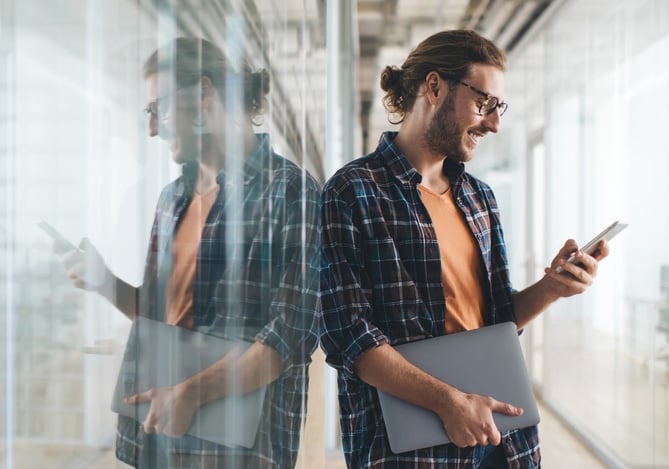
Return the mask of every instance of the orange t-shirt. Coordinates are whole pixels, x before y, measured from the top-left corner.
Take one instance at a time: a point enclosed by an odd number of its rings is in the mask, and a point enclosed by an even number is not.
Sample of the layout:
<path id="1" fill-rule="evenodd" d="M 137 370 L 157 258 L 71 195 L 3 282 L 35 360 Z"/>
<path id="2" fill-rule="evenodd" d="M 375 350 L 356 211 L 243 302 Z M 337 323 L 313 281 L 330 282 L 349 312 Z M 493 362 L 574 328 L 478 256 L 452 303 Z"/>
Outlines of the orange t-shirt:
<path id="1" fill-rule="evenodd" d="M 167 324 L 180 326 L 185 328 L 192 329 L 193 325 L 192 307 L 193 303 L 193 291 L 196 269 L 198 251 L 202 233 L 208 214 L 216 198 L 220 186 L 216 186 L 209 191 L 202 195 L 193 192 L 192 199 L 174 236 L 172 251 L 173 266 L 167 288 L 167 296 L 165 320 Z"/>
<path id="2" fill-rule="evenodd" d="M 479 250 L 471 232 L 463 216 L 456 206 L 450 190 L 440 195 L 431 191 L 423 185 L 417 185 L 422 197 L 422 201 L 430 216 L 435 230 L 440 251 L 442 274 L 442 280 L 446 302 L 446 312 L 445 325 L 447 334 L 483 327 L 482 311 L 484 306 L 482 287 L 484 280 Z"/>

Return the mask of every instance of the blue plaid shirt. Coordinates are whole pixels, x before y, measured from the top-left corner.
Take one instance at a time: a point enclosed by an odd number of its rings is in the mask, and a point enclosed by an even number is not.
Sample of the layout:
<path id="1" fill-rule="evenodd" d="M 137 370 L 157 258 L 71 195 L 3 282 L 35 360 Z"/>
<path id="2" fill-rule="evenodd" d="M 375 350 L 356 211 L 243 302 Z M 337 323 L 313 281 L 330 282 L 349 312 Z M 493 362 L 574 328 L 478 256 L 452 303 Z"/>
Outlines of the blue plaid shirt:
<path id="1" fill-rule="evenodd" d="M 384 133 L 375 152 L 350 163 L 335 174 L 325 186 L 322 199 L 322 245 L 321 296 L 324 327 L 320 340 L 329 364 L 338 370 L 340 416 L 343 446 L 348 465 L 353 468 L 372 467 L 412 468 L 419 467 L 460 468 L 473 467 L 474 448 L 461 449 L 451 444 L 394 455 L 389 446 L 376 390 L 359 379 L 353 371 L 353 364 L 365 350 L 384 344 L 395 345 L 445 334 L 446 311 L 437 236 L 417 188 L 422 178 L 393 143 L 396 133 Z M 443 169 L 450 181 L 456 204 L 464 216 L 478 246 L 487 281 L 482 288 L 486 306 L 483 316 L 486 324 L 515 320 L 505 247 L 496 201 L 490 188 L 464 171 L 464 165 L 445 159 Z M 540 456 L 536 426 L 502 435 L 504 449 L 511 468 L 539 468 Z"/>
<path id="2" fill-rule="evenodd" d="M 256 340 L 276 350 L 284 361 L 284 370 L 280 377 L 268 386 L 261 420 L 254 447 L 250 449 L 225 447 L 189 436 L 169 440 L 172 461 L 197 461 L 196 467 L 221 467 L 238 457 L 254 467 L 292 468 L 295 464 L 306 401 L 308 381 L 307 367 L 317 343 L 319 319 L 317 314 L 319 254 L 319 217 L 320 189 L 314 179 L 303 170 L 272 151 L 267 135 L 259 135 L 259 144 L 244 161 L 242 175 L 232 177 L 222 172 L 217 179 L 220 189 L 206 221 L 199 246 L 193 296 L 194 327 L 231 339 Z M 148 252 L 143 283 L 139 291 L 140 314 L 158 320 L 164 320 L 165 290 L 171 267 L 174 234 L 190 202 L 194 182 L 197 175 L 197 163 L 184 166 L 182 176 L 164 188 L 158 202 Z M 128 464 L 137 465 L 144 435 L 142 426 L 135 420 L 120 416 L 117 437 L 117 457 Z"/>

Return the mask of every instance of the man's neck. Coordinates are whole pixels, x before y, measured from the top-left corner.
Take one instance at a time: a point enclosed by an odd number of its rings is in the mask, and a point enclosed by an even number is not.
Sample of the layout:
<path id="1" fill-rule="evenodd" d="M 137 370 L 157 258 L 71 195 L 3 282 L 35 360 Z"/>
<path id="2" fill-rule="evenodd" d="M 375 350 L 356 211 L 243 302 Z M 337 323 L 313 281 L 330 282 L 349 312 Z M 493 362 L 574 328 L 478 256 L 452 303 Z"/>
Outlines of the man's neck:
<path id="1" fill-rule="evenodd" d="M 402 127 L 394 141 L 394 143 L 402 152 L 413 167 L 422 177 L 421 184 L 436 193 L 440 194 L 446 192 L 449 187 L 449 181 L 447 177 L 443 172 L 443 165 L 445 157 L 442 155 L 436 154 L 426 145 L 422 136 L 418 137 L 414 135 L 409 131 L 403 133 Z"/>
<path id="2" fill-rule="evenodd" d="M 207 146 L 203 148 L 199 174 L 195 187 L 195 191 L 201 194 L 209 191 L 213 186 L 217 184 L 217 176 L 225 167 L 226 162 L 225 145 L 217 139 L 212 139 Z M 242 154 L 244 159 L 258 143 L 258 139 L 252 129 L 248 129 L 244 134 L 242 148 Z"/>

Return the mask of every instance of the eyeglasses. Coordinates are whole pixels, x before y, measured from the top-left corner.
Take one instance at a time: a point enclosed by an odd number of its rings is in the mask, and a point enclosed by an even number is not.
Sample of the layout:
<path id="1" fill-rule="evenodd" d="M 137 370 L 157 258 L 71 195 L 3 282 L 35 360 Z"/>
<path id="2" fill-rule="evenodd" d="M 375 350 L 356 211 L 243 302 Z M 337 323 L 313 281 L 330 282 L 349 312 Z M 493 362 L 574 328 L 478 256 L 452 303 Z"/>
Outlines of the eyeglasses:
<path id="1" fill-rule="evenodd" d="M 172 111 L 173 105 L 170 98 L 176 93 L 185 87 L 178 87 L 173 90 L 160 97 L 153 101 L 147 104 L 147 107 L 142 110 L 148 115 L 155 117 L 159 119 L 163 119 L 168 116 L 171 111 Z"/>
<path id="2" fill-rule="evenodd" d="M 165 118 L 170 112 L 170 101 L 169 99 L 173 93 L 167 93 L 167 94 L 147 104 L 147 106 L 143 111 L 148 115 L 161 119 Z"/>
<path id="3" fill-rule="evenodd" d="M 477 102 L 479 106 L 478 113 L 480 115 L 488 115 L 492 113 L 497 109 L 499 109 L 499 116 L 501 117 L 506 112 L 508 108 L 508 104 L 505 102 L 500 102 L 498 98 L 478 89 L 464 82 L 460 81 L 459 84 L 463 85 L 469 88 L 480 95 L 484 97 L 484 99 Z"/>
<path id="4" fill-rule="evenodd" d="M 147 107 L 143 109 L 143 112 L 147 114 L 148 115 L 158 118 L 162 118 L 167 114 L 163 112 L 161 114 L 160 109 L 160 107 L 157 99 L 156 101 L 149 102 L 147 106 Z"/>

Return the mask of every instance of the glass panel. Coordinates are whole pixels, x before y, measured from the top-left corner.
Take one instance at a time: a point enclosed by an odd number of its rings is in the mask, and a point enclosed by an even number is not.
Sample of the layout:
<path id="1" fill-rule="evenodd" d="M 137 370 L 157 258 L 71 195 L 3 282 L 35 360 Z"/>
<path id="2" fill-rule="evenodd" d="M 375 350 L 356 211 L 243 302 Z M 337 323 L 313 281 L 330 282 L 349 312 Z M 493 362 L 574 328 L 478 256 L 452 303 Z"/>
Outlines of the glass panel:
<path id="1" fill-rule="evenodd" d="M 525 50 L 515 52 L 508 76 L 509 102 L 529 103 L 524 113 L 504 116 L 512 126 L 528 129 L 528 147 L 532 153 L 532 131 L 543 126 L 547 183 L 544 215 L 534 212 L 531 218 L 546 218 L 541 265 L 547 264 L 569 236 L 582 244 L 618 218 L 630 223 L 630 227 L 610 243 L 611 255 L 601 263 L 595 283 L 586 294 L 557 302 L 544 314 L 542 398 L 609 464 L 659 468 L 669 464 L 669 407 L 669 376 L 666 278 L 668 259 L 669 196 L 665 182 L 669 174 L 663 119 L 657 117 L 657 110 L 667 105 L 669 80 L 669 13 L 666 1 L 627 2 L 590 0 L 586 2 L 567 2 L 545 25 L 542 33 Z M 518 199 L 511 210 L 520 211 L 526 202 Z M 542 360 L 533 346 L 530 363 Z"/>
<path id="2" fill-rule="evenodd" d="M 119 419 L 119 431 L 131 441 L 140 421 L 148 430 L 174 434 L 197 430 L 190 422 L 194 411 L 214 415 L 208 402 L 266 387 L 265 398 L 256 406 L 260 417 L 247 448 L 231 450 L 219 444 L 227 429 L 240 434 L 247 417 L 220 419 L 213 435 L 139 439 L 148 447 L 187 468 L 190 460 L 207 461 L 214 467 L 244 467 L 255 459 L 270 460 L 278 466 L 322 467 L 323 422 L 313 418 L 305 430 L 309 364 L 316 345 L 316 310 L 319 183 L 324 179 L 325 123 L 325 48 L 323 2 L 276 2 L 120 0 L 116 2 L 0 0 L 0 185 L 1 295 L 0 398 L 0 466 L 10 468 L 45 467 L 99 468 L 127 467 L 113 455 L 118 416 L 110 408 L 117 385 L 122 395 L 145 391 L 143 379 L 159 393 L 140 396 L 163 408 L 155 422 L 144 417 L 148 404 L 138 405 L 129 420 Z M 205 351 L 188 353 L 177 327 L 212 334 L 220 340 L 246 341 L 247 352 L 220 352 L 206 371 Z M 159 326 L 133 326 L 136 314 L 171 324 L 167 336 L 148 345 L 144 342 Z M 44 220 L 74 246 L 60 248 L 38 222 Z M 134 446 L 121 442 L 118 455 L 124 462 L 135 463 Z M 322 378 L 322 363 L 314 366 L 315 389 Z M 165 350 L 148 365 L 149 350 Z M 179 402 L 175 392 L 191 398 Z"/>

